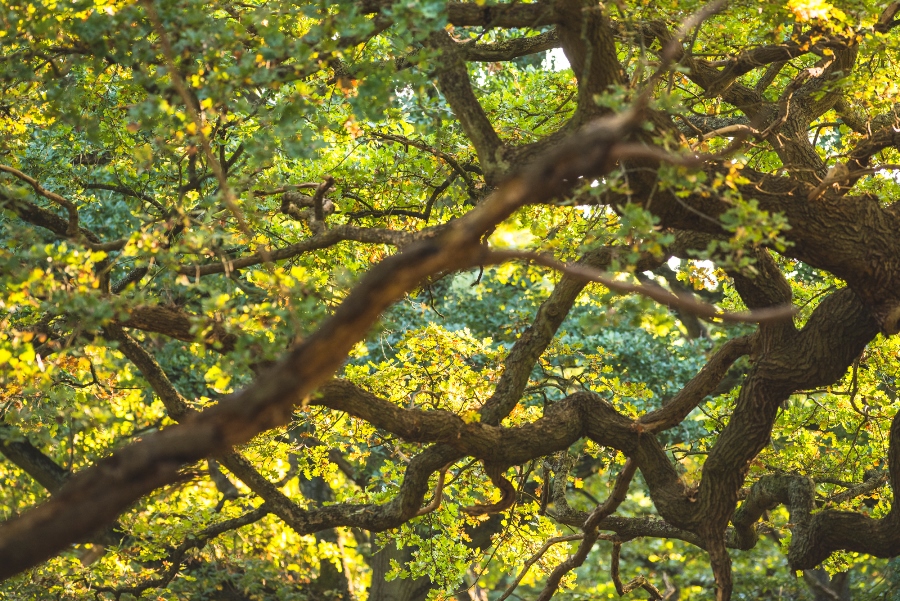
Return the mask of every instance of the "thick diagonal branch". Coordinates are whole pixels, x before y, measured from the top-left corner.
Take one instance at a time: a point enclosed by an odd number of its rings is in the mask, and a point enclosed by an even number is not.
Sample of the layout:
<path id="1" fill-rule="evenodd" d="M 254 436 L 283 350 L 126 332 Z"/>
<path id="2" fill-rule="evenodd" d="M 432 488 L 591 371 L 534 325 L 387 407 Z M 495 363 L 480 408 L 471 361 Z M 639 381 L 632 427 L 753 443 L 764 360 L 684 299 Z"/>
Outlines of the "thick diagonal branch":
<path id="1" fill-rule="evenodd" d="M 596 122 L 526 171 L 508 179 L 492 195 L 465 216 L 455 221 L 439 239 L 419 242 L 374 267 L 319 329 L 252 385 L 177 426 L 173 426 L 122 449 L 71 479 L 58 496 L 0 527 L 0 577 L 11 575 L 40 561 L 105 524 L 140 497 L 178 478 L 181 467 L 208 456 L 226 453 L 233 446 L 245 442 L 258 433 L 288 422 L 294 409 L 341 366 L 346 356 L 386 308 L 429 276 L 478 264 L 482 253 L 481 241 L 484 235 L 527 202 L 543 202 L 570 190 L 579 177 L 597 177 L 613 167 L 609 160 L 611 147 L 636 128 L 642 120 L 632 113 Z M 454 458 L 450 448 L 429 460 L 429 475 Z M 424 492 L 402 509 L 412 516 L 419 508 Z"/>

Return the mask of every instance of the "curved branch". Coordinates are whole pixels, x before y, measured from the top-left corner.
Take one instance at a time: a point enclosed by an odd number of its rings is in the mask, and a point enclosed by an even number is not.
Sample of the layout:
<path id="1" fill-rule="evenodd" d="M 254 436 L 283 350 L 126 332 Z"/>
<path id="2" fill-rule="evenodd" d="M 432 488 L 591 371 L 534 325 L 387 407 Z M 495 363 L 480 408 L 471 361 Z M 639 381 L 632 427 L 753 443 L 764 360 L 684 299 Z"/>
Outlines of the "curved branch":
<path id="1" fill-rule="evenodd" d="M 807 477 L 791 474 L 776 474 L 762 477 L 751 488 L 750 493 L 733 518 L 736 547 L 743 549 L 753 548 L 758 538 L 755 524 L 766 510 L 783 504 L 789 510 L 792 534 L 788 557 L 792 570 L 812 569 L 838 549 L 865 553 L 878 557 L 892 557 L 900 553 L 900 542 L 896 535 L 898 523 L 896 502 L 887 516 L 881 519 L 872 519 L 860 513 L 825 509 L 816 513 L 814 482 Z M 891 449 L 898 443 L 896 417 L 891 429 Z M 854 488 L 872 490 L 872 482 Z M 881 477 L 872 479 L 880 484 Z"/>
<path id="2" fill-rule="evenodd" d="M 226 331 L 219 322 L 214 321 L 207 327 L 202 327 L 203 322 L 209 322 L 208 318 L 189 314 L 174 306 L 152 305 L 139 305 L 128 310 L 128 319 L 118 322 L 119 326 L 157 333 L 182 341 L 189 342 L 197 341 L 199 332 L 203 334 L 202 340 L 207 346 L 216 350 L 221 353 L 227 353 L 233 351 L 237 340 L 237 336 Z"/>
<path id="3" fill-rule="evenodd" d="M 414 234 L 400 231 L 377 228 L 364 228 L 348 225 L 340 225 L 316 234 L 311 237 L 285 247 L 234 259 L 200 265 L 181 266 L 176 272 L 185 275 L 199 277 L 213 274 L 224 273 L 260 264 L 269 261 L 277 261 L 292 258 L 301 254 L 330 247 L 344 241 L 353 241 L 365 243 L 405 246 L 414 240 L 424 238 L 439 231 L 435 228 L 429 228 Z"/>
<path id="4" fill-rule="evenodd" d="M 0 172 L 8 173 L 20 180 L 25 182 L 33 188 L 36 193 L 65 209 L 68 214 L 68 223 L 65 233 L 68 238 L 76 238 L 79 233 L 79 218 L 77 209 L 74 203 L 59 195 L 44 188 L 35 179 L 12 167 L 6 165 L 0 164 Z"/>
<path id="5" fill-rule="evenodd" d="M 32 444 L 23 436 L 8 425 L 0 423 L 0 452 L 10 461 L 31 477 L 52 494 L 58 493 L 71 473 L 61 467 Z"/>
<path id="6" fill-rule="evenodd" d="M 166 409 L 169 416 L 176 421 L 180 421 L 190 414 L 197 413 L 189 405 L 187 401 L 175 388 L 154 357 L 133 338 L 118 325 L 109 325 L 104 330 L 104 334 L 108 339 L 118 343 L 118 350 L 135 365 L 159 397 Z"/>
<path id="7" fill-rule="evenodd" d="M 497 464 L 490 463 L 485 462 L 485 472 L 489 477 L 494 485 L 501 490 L 502 495 L 499 501 L 492 504 L 478 505 L 460 508 L 464 513 L 475 516 L 502 512 L 510 508 L 515 504 L 517 497 L 515 488 L 503 474 L 503 467 Z"/>
<path id="8" fill-rule="evenodd" d="M 719 319 L 727 323 L 747 322 L 752 323 L 779 322 L 795 314 L 797 310 L 790 306 L 784 306 L 754 310 L 746 313 L 723 312 L 711 305 L 692 297 L 676 295 L 656 285 L 633 284 L 616 280 L 595 270 L 577 265 L 563 263 L 545 255 L 526 251 L 492 251 L 487 256 L 486 262 L 501 262 L 512 259 L 524 259 L 585 280 L 599 283 L 613 291 L 621 293 L 637 293 L 657 301 L 662 304 L 708 319 Z"/>
<path id="9" fill-rule="evenodd" d="M 107 337 L 119 343 L 119 351 L 134 363 L 164 404 L 170 417 L 177 422 L 196 413 L 173 385 L 154 357 L 120 327 L 110 325 L 106 330 Z M 274 513 L 288 525 L 304 535 L 306 526 L 298 521 L 297 515 L 304 511 L 285 495 L 272 483 L 255 469 L 249 461 L 238 453 L 227 453 L 219 458 L 220 462 L 267 503 L 270 513 Z"/>
<path id="10" fill-rule="evenodd" d="M 842 376 L 876 332 L 875 324 L 854 293 L 843 290 L 831 295 L 820 303 L 803 329 L 797 333 L 773 340 L 770 348 L 764 350 L 743 384 L 731 419 L 711 449 L 704 464 L 694 516 L 696 529 L 703 539 L 710 556 L 718 588 L 718 599 L 728 599 L 731 592 L 731 565 L 726 543 L 726 527 L 733 514 L 738 495 L 751 461 L 768 443 L 779 405 L 796 390 L 830 384 Z"/>
<path id="11" fill-rule="evenodd" d="M 417 517 L 433 512 L 440 506 L 442 500 L 444 484 L 447 470 L 450 466 L 448 465 L 440 470 L 433 498 L 429 504 L 421 508 L 416 514 Z"/>
<path id="12" fill-rule="evenodd" d="M 568 558 L 553 570 L 548 579 L 547 583 L 536 601 L 549 601 L 557 589 L 562 578 L 565 574 L 583 564 L 594 544 L 599 538 L 598 527 L 602 520 L 614 512 L 624 500 L 631 481 L 637 469 L 637 463 L 629 457 L 618 476 L 609 498 L 602 504 L 598 506 L 589 514 L 582 527 L 584 534 L 583 539 L 576 553 Z"/>
<path id="13" fill-rule="evenodd" d="M 99 237 L 86 228 L 79 226 L 74 236 L 68 235 L 71 227 L 71 220 L 67 221 L 55 213 L 24 200 L 11 197 L 6 195 L 0 189 L 0 202 L 24 221 L 48 230 L 60 237 L 73 240 L 93 250 L 108 251 L 119 250 L 125 246 L 127 240 L 121 239 L 108 242 L 101 242 Z"/>
<path id="14" fill-rule="evenodd" d="M 515 38 L 492 43 L 482 44 L 471 42 L 462 42 L 460 50 L 465 61 L 498 62 L 506 61 L 543 52 L 547 50 L 560 47 L 561 43 L 557 31 L 555 29 L 533 36 Z"/>
<path id="15" fill-rule="evenodd" d="M 480 409 L 481 421 L 496 426 L 513 408 L 523 393 L 535 363 L 550 343 L 571 309 L 575 301 L 587 283 L 586 279 L 564 274 L 547 300 L 541 305 L 533 322 L 515 343 L 504 362 L 504 369 L 492 395 Z M 610 265 L 619 250 L 613 247 L 605 247 L 587 253 L 578 261 L 579 265 L 604 270 Z M 641 271 L 654 269 L 664 262 L 664 256 L 655 257 L 647 253 L 637 263 L 636 270 Z M 680 236 L 670 250 L 674 253 L 688 244 L 685 236 Z"/>
<path id="16" fill-rule="evenodd" d="M 614 541 L 611 556 L 611 561 L 610 574 L 617 592 L 619 596 L 624 596 L 639 587 L 645 589 L 650 595 L 649 599 L 656 600 L 662 599 L 662 596 L 657 588 L 652 585 L 645 577 L 639 576 L 633 579 L 626 584 L 622 583 L 619 572 L 620 555 L 622 542 L 620 541 Z"/>
<path id="17" fill-rule="evenodd" d="M 693 409 L 706 397 L 714 392 L 733 363 L 740 357 L 750 352 L 751 346 L 751 337 L 745 336 L 728 341 L 680 391 L 661 408 L 641 416 L 636 425 L 643 432 L 659 432 L 673 427 L 682 422 Z"/>

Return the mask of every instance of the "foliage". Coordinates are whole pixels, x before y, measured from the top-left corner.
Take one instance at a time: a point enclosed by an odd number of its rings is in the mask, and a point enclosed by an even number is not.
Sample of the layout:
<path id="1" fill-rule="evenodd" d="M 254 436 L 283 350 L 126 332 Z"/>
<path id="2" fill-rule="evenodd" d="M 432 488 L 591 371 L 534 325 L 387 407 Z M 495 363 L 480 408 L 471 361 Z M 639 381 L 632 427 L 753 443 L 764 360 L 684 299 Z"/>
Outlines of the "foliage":
<path id="1" fill-rule="evenodd" d="M 784 3 L 616 2 L 564 0 L 504 4 L 354 0 L 315 3 L 80 0 L 68 3 L 9 0 L 0 7 L 0 462 L 2 596 L 9 599 L 391 599 L 612 598 L 630 581 L 669 599 L 900 599 L 900 514 L 892 510 L 900 427 L 897 415 L 900 301 L 897 73 L 897 2 L 790 0 Z M 578 554 L 585 518 L 611 498 L 597 541 L 568 571 L 557 567 Z M 620 483 L 634 461 L 639 475 Z"/>

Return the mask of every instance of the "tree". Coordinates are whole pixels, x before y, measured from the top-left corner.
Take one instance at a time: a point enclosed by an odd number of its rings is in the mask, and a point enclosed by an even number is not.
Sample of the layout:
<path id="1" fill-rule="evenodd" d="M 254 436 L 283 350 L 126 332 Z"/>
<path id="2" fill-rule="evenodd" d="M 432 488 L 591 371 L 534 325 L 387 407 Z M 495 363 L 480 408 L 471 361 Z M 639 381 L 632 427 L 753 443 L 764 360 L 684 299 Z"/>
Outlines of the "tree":
<path id="1" fill-rule="evenodd" d="M 551 597 L 566 585 L 587 596 L 642 589 L 653 598 L 849 598 L 852 583 L 878 576 L 868 595 L 890 595 L 897 577 L 887 559 L 900 555 L 900 523 L 889 493 L 900 485 L 900 422 L 896 415 L 900 313 L 900 214 L 898 206 L 897 14 L 900 2 L 656 3 L 565 0 L 505 4 L 344 0 L 332 3 L 95 0 L 68 4 L 8 2 L 1 7 L 0 126 L 2 440 L 5 522 L 0 529 L 0 569 L 9 598 L 127 598 L 151 592 L 165 598 L 352 598 L 367 591 L 370 599 Z M 784 568 L 803 572 L 806 589 Z"/>

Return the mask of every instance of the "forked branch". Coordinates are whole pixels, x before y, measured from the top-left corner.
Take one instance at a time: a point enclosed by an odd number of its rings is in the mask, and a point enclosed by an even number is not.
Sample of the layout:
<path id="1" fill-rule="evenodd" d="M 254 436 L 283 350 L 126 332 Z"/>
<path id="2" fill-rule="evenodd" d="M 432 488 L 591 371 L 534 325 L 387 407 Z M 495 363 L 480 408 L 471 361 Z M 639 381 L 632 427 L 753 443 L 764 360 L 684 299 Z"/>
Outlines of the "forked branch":
<path id="1" fill-rule="evenodd" d="M 629 457 L 616 480 L 613 490 L 608 499 L 591 512 L 582 527 L 584 532 L 583 539 L 576 553 L 568 558 L 552 571 L 544 588 L 537 601 L 548 601 L 556 591 L 562 579 L 567 573 L 583 564 L 588 554 L 599 537 L 598 526 L 602 520 L 614 512 L 624 500 L 629 486 L 638 466 L 633 459 Z"/>

